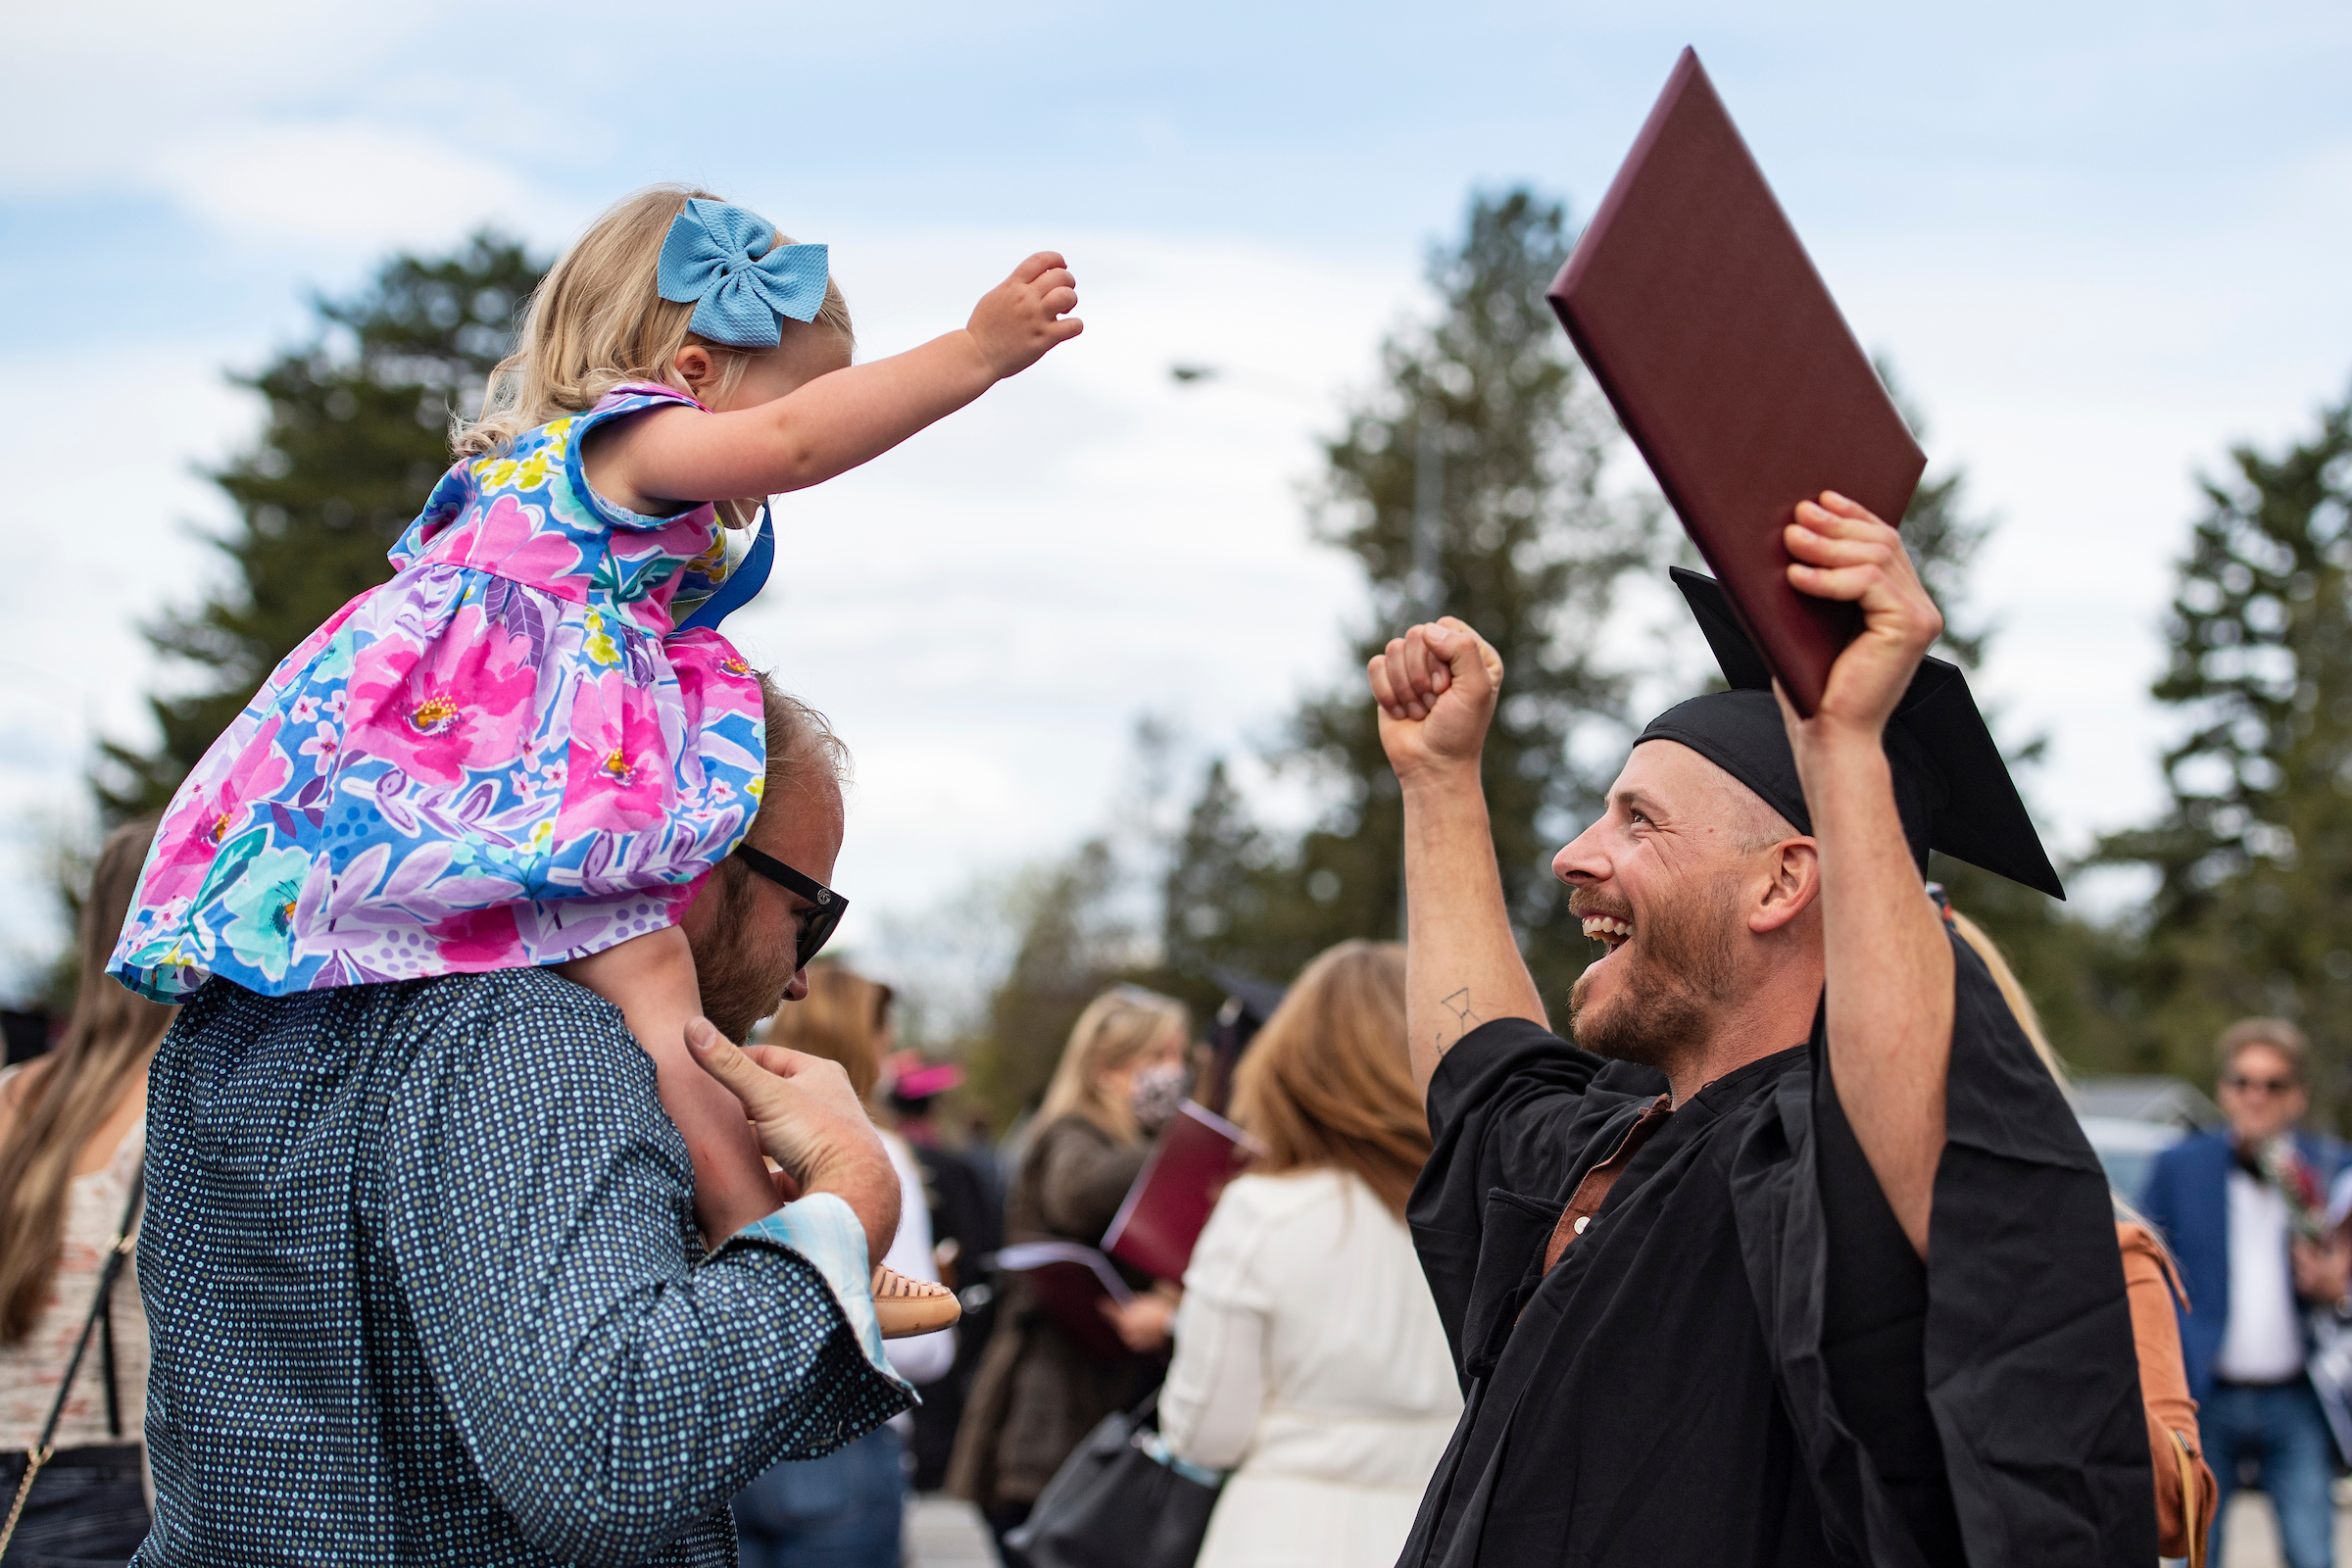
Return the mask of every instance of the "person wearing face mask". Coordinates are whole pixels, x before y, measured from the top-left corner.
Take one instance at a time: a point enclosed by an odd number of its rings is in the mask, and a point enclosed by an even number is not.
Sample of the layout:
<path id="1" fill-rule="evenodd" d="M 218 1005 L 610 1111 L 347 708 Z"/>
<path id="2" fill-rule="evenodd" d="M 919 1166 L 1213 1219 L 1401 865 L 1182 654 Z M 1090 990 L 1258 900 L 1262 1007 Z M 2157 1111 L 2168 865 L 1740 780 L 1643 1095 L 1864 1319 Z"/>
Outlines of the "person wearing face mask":
<path id="1" fill-rule="evenodd" d="M 1096 998 L 1075 1024 L 1040 1110 L 1006 1205 L 1006 1237 L 1010 1242 L 1061 1240 L 1097 1247 L 1144 1164 L 1152 1135 L 1172 1116 L 1185 1092 L 1190 1016 L 1180 1002 L 1123 985 Z M 1174 1301 L 1142 1276 L 1130 1275 L 1140 1302 L 1117 1322 L 1128 1352 L 1107 1361 L 1092 1357 L 1053 1319 L 1021 1274 L 1008 1277 L 996 1329 L 979 1366 L 948 1474 L 948 1490 L 976 1503 L 998 1541 L 1025 1520 L 1039 1494 L 1065 1458 L 1104 1415 L 1136 1404 L 1161 1377 Z"/>

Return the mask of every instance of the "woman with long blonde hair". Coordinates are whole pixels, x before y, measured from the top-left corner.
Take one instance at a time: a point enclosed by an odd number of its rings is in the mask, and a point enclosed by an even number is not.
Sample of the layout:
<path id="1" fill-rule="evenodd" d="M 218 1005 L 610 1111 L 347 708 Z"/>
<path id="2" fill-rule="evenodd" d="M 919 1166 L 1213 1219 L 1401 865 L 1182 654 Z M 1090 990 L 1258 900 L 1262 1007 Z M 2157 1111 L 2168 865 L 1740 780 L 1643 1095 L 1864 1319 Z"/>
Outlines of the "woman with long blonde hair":
<path id="1" fill-rule="evenodd" d="M 153 819 L 126 824 L 110 835 L 98 856 L 79 927 L 80 982 L 65 1036 L 49 1054 L 0 1072 L 0 1446 L 7 1463 L 0 1508 L 12 1497 L 93 1309 L 102 1267 L 143 1158 L 147 1066 L 177 1008 L 134 995 L 104 973 L 155 830 Z M 116 1281 L 96 1343 L 83 1359 L 51 1445 L 57 1451 L 35 1479 L 10 1551 L 31 1560 L 47 1549 L 90 1560 L 127 1560 L 149 1529 L 140 1456 L 149 1344 L 133 1258 Z"/>
<path id="2" fill-rule="evenodd" d="M 1233 1117 L 1263 1146 L 1250 1172 L 1227 1186 L 1194 1250 L 1175 1330 L 1176 1351 L 1158 1405 L 1161 1434 L 1179 1458 L 1230 1471 L 1198 1559 L 1202 1568 L 1317 1564 L 1333 1568 L 1382 1568 L 1396 1559 L 1462 1406 L 1446 1334 L 1404 1222 L 1405 1204 L 1432 1144 L 1411 1073 L 1404 1031 L 1404 951 L 1398 944 L 1350 941 L 1324 953 L 1303 971 L 1240 1063 Z"/>
<path id="3" fill-rule="evenodd" d="M 1118 986 L 1093 1000 L 1074 1025 L 1040 1108 L 1007 1202 L 1006 1235 L 1009 1241 L 1060 1240 L 1096 1249 L 1146 1159 L 1150 1138 L 1180 1102 L 1191 1021 L 1183 1004 L 1138 987 Z M 1121 1324 L 1129 1352 L 1105 1360 L 1093 1357 L 1051 1316 L 1024 1274 L 1008 1275 L 998 1323 L 978 1369 L 949 1470 L 948 1490 L 976 1502 L 998 1539 L 1023 1521 L 1047 1481 L 1102 1416 L 1136 1403 L 1159 1377 L 1166 1312 L 1152 1325 Z M 1123 1270 L 1149 1302 L 1151 1281 Z"/>

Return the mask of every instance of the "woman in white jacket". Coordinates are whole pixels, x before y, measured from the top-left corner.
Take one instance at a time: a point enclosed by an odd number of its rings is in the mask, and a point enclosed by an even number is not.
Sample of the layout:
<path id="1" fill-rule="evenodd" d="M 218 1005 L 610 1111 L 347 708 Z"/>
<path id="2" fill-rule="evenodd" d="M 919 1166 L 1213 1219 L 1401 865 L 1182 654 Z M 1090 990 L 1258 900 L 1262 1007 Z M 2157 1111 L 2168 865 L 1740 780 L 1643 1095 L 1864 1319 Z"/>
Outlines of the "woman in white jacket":
<path id="1" fill-rule="evenodd" d="M 1266 1149 L 1250 1172 L 1225 1188 L 1185 1275 L 1174 1358 L 1158 1403 L 1161 1434 L 1175 1455 L 1204 1467 L 1229 1470 L 1197 1568 L 1389 1568 L 1401 1549 L 1425 1487 L 1450 1436 L 1463 1402 L 1446 1342 L 1401 1215 L 1431 1143 L 1405 1054 L 1402 947 L 1356 941 L 1330 950 L 1307 967 L 1244 1057 L 1237 1077 L 1234 1115 Z"/>

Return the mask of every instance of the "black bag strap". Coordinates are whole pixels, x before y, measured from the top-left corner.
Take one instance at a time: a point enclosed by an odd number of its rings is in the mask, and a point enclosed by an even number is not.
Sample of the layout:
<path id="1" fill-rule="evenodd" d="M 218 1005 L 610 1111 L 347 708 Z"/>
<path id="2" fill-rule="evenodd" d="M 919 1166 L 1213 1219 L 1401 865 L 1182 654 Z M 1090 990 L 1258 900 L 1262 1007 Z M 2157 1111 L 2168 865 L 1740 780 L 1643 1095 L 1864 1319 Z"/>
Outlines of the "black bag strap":
<path id="1" fill-rule="evenodd" d="M 110 1293 L 100 1306 L 99 1336 L 101 1355 L 101 1373 L 104 1387 L 108 1431 L 111 1438 L 119 1442 L 123 1436 L 115 1337 Z"/>
<path id="2" fill-rule="evenodd" d="M 52 1442 L 93 1335 L 105 1326 L 110 1434 L 121 1437 L 119 1402 L 114 1384 L 110 1304 L 112 1292 L 136 1240 L 136 1225 L 144 1195 L 144 1155 L 133 1172 L 122 1220 L 110 1245 L 91 1308 L 37 1442 L 27 1455 L 27 1462 L 4 1525 L 0 1525 L 0 1557 L 4 1557 L 39 1470 L 54 1456 Z"/>

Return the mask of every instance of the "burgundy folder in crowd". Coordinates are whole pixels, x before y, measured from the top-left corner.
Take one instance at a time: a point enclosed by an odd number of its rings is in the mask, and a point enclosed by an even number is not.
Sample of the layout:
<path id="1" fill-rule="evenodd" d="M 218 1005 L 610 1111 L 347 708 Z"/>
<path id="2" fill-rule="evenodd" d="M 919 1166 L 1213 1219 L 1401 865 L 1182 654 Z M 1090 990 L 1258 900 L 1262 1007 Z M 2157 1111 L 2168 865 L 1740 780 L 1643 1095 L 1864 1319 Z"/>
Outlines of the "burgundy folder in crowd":
<path id="1" fill-rule="evenodd" d="M 1102 1239 L 1105 1252 L 1160 1280 L 1180 1281 L 1199 1237 L 1223 1187 L 1245 1165 L 1250 1152 L 1248 1136 L 1238 1126 L 1188 1100 L 1163 1133 Z"/>
<path id="2" fill-rule="evenodd" d="M 1861 625 L 1855 607 L 1798 594 L 1788 584 L 1783 531 L 1798 502 L 1834 489 L 1898 525 L 1927 461 L 1826 288 L 1694 55 L 1686 48 L 1619 172 L 1548 294 L 1557 316 L 1732 603 L 1735 613 L 1802 715 L 1815 711 L 1833 661 Z"/>
<path id="3" fill-rule="evenodd" d="M 1040 1302 L 1086 1357 L 1101 1361 L 1116 1360 L 1127 1353 L 1111 1321 L 1104 1315 L 1104 1304 L 1126 1305 L 1135 1298 L 1103 1253 L 1074 1242 L 1043 1241 L 1010 1244 L 995 1254 L 1000 1269 L 1026 1274 Z"/>

